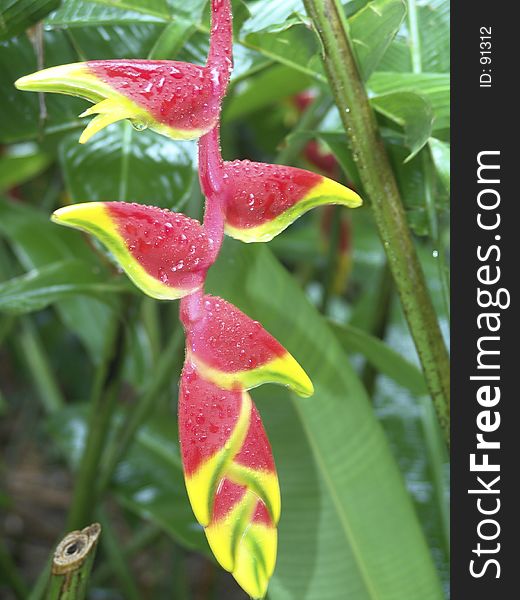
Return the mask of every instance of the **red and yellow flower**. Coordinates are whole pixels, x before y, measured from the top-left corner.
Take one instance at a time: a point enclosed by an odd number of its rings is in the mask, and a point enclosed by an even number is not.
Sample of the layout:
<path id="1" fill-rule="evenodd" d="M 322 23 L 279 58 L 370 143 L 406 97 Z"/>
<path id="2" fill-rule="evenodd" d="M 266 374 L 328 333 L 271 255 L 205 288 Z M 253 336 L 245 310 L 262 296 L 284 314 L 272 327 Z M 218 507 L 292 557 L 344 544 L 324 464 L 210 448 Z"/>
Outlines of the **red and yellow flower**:
<path id="1" fill-rule="evenodd" d="M 224 162 L 224 176 L 228 186 L 228 199 L 225 205 L 225 230 L 228 235 L 245 242 L 265 242 L 270 240 L 286 228 L 299 217 L 314 207 L 331 204 L 337 204 L 352 208 L 360 207 L 362 200 L 356 192 L 331 179 L 306 170 L 286 166 L 245 161 Z"/>
<path id="2" fill-rule="evenodd" d="M 254 598 L 263 598 L 276 561 L 277 529 L 281 506 L 279 485 L 271 449 L 259 415 L 246 390 L 223 390 L 201 376 L 188 359 L 181 378 L 179 401 L 179 432 L 186 485 L 191 504 L 197 519 L 204 528 L 210 546 L 219 563 L 234 576 L 243 589 Z"/>
<path id="3" fill-rule="evenodd" d="M 158 299 L 178 299 L 199 290 L 203 285 L 207 270 L 212 263 L 212 240 L 208 238 L 202 226 L 199 222 L 184 215 L 155 207 L 121 202 L 92 202 L 68 206 L 57 210 L 51 217 L 54 222 L 91 233 L 106 246 L 129 277 L 144 293 Z"/>
<path id="4" fill-rule="evenodd" d="M 95 115 L 81 135 L 79 142 L 84 144 L 96 133 L 110 124 L 127 118 L 138 128 L 149 128 L 168 137 L 179 140 L 197 139 L 212 129 L 218 122 L 222 99 L 226 91 L 232 67 L 232 20 L 229 0 L 212 0 L 212 27 L 210 48 L 206 65 L 200 66 L 185 62 L 162 60 L 94 60 L 52 67 L 20 78 L 14 84 L 19 90 L 61 93 L 80 97 L 95 104 L 82 113 L 81 117 Z"/>
<path id="5" fill-rule="evenodd" d="M 247 390 L 265 383 L 279 383 L 305 398 L 314 392 L 310 379 L 292 355 L 259 324 L 230 303 L 202 292 L 206 274 L 219 252 L 224 232 L 246 242 L 268 241 L 313 207 L 328 204 L 339 204 L 354 208 L 362 204 L 358 194 L 333 180 L 301 169 L 245 161 L 223 162 L 219 144 L 219 115 L 232 68 L 232 24 L 230 0 L 212 0 L 211 41 L 206 66 L 172 61 L 126 60 L 97 60 L 49 68 L 18 80 L 15 85 L 22 90 L 58 92 L 78 96 L 95 104 L 81 115 L 94 115 L 79 140 L 85 142 L 104 127 L 119 120 L 128 118 L 138 128 L 149 128 L 174 139 L 199 139 L 199 179 L 207 202 L 203 224 L 184 215 L 154 207 L 118 202 L 93 202 L 64 207 L 53 213 L 53 221 L 94 235 L 108 249 L 128 276 L 145 293 L 157 299 L 181 299 L 181 317 L 186 334 L 186 359 L 181 378 L 178 408 L 180 445 L 187 491 L 195 516 L 204 529 L 213 554 L 253 599 L 263 598 L 275 567 L 281 503 L 279 484 L 271 448 L 259 414 Z"/>
<path id="6" fill-rule="evenodd" d="M 291 354 L 257 322 L 253 320 L 227 301 L 217 297 L 207 295 L 202 299 L 200 312 L 196 321 L 192 323 L 188 322 L 187 317 L 181 314 L 185 325 L 187 337 L 187 358 L 196 366 L 199 373 L 206 379 L 214 383 L 223 389 L 250 389 L 269 382 L 279 383 L 287 386 L 300 396 L 307 397 L 313 394 L 313 386 L 308 376 Z"/>

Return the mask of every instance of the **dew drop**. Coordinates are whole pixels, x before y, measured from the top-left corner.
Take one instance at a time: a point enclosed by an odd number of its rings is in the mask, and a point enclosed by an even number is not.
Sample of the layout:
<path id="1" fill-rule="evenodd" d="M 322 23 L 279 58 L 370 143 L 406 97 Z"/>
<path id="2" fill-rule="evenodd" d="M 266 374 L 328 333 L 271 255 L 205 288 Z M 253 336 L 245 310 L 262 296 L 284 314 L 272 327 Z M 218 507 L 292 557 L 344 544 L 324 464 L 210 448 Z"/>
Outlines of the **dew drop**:
<path id="1" fill-rule="evenodd" d="M 133 128 L 138 131 L 142 131 L 148 128 L 146 123 L 141 121 L 132 120 L 130 121 Z"/>

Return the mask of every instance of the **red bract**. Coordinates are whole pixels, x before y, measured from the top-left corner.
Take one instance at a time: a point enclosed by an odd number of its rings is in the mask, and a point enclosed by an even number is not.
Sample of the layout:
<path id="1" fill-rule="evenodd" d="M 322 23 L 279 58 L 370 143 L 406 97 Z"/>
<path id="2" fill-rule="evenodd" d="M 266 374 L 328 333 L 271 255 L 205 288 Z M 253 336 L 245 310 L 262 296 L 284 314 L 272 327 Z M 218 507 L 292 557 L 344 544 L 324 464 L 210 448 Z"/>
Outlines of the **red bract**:
<path id="1" fill-rule="evenodd" d="M 107 125 L 122 119 L 129 119 L 139 128 L 149 128 L 174 139 L 195 139 L 211 130 L 218 122 L 221 102 L 226 90 L 232 66 L 231 54 L 232 36 L 232 25 L 229 0 L 212 0 L 212 37 L 207 65 L 201 66 L 175 61 L 125 60 L 96 60 L 53 67 L 16 80 L 15 85 L 21 90 L 55 92 L 78 96 L 95 103 L 80 116 L 96 115 L 90 122 L 80 138 L 82 143 Z"/>
<path id="2" fill-rule="evenodd" d="M 203 284 L 207 270 L 213 261 L 213 242 L 208 238 L 204 229 L 199 222 L 184 215 L 155 207 L 120 202 L 106 203 L 92 202 L 65 207 L 56 211 L 52 217 L 55 222 L 93 234 L 111 251 L 121 266 L 137 286 L 150 296 L 160 299 L 177 299 L 198 290 Z"/>
<path id="3" fill-rule="evenodd" d="M 281 232 L 300 216 L 314 207 L 327 204 L 340 204 L 352 208 L 361 205 L 361 199 L 355 192 L 333 180 L 309 171 L 292 167 L 246 161 L 224 162 L 224 176 L 228 193 L 225 205 L 226 232 L 231 236 L 246 242 L 268 241 Z"/>
<path id="4" fill-rule="evenodd" d="M 203 526 L 210 546 L 222 566 L 231 572 L 243 588 L 254 598 L 264 597 L 275 564 L 277 538 L 276 527 L 280 514 L 280 495 L 277 476 L 271 449 L 259 415 L 248 393 L 241 389 L 225 391 L 203 378 L 188 357 L 181 379 L 179 399 L 179 430 L 186 485 L 196 517 Z"/>
<path id="5" fill-rule="evenodd" d="M 222 90 L 210 68 L 175 61 L 115 60 L 101 60 L 84 63 L 89 71 L 102 82 L 146 110 L 154 120 L 165 125 L 173 130 L 185 131 L 187 136 L 191 131 L 194 137 L 199 137 L 201 131 L 207 131 L 215 125 L 219 113 Z"/>
<path id="6" fill-rule="evenodd" d="M 213 264 L 221 247 L 224 231 L 244 241 L 267 241 L 309 209 L 322 204 L 342 204 L 353 208 L 362 204 L 359 195 L 333 180 L 302 169 L 243 161 L 223 162 L 220 150 L 218 118 L 232 67 L 232 27 L 230 0 L 213 0 L 210 50 L 206 67 L 171 61 L 122 60 L 89 62 L 55 67 L 19 80 L 16 85 L 22 89 L 76 94 L 97 104 L 83 114 L 97 114 L 83 134 L 81 142 L 109 123 L 125 118 L 175 138 L 199 137 L 199 179 L 206 201 L 203 225 L 183 215 L 152 207 L 116 202 L 79 204 L 56 210 L 53 221 L 94 234 L 111 252 L 131 279 L 147 294 L 160 299 L 181 298 L 181 317 L 186 333 L 186 358 L 181 380 L 178 407 L 180 444 L 187 491 L 195 516 L 206 532 L 207 539 L 218 561 L 253 598 L 263 598 L 275 566 L 278 522 L 281 506 L 278 479 L 271 448 L 259 414 L 247 390 L 269 381 L 284 385 L 303 397 L 313 394 L 313 386 L 307 374 L 289 352 L 259 324 L 224 299 L 204 294 L 203 287 L 207 269 Z"/>
<path id="7" fill-rule="evenodd" d="M 312 165 L 318 168 L 322 173 L 331 178 L 336 179 L 340 176 L 340 171 L 338 163 L 335 157 L 332 153 L 323 150 L 320 146 L 317 140 L 310 140 L 306 145 L 304 149 L 304 155 L 307 161 Z"/>
<path id="8" fill-rule="evenodd" d="M 286 385 L 302 396 L 310 396 L 313 392 L 312 384 L 304 371 L 292 356 L 257 322 L 250 318 L 231 304 L 219 298 L 207 295 L 203 298 L 195 320 L 191 320 L 188 311 L 182 311 L 181 315 L 187 334 L 187 357 L 207 379 L 214 382 L 224 389 L 250 389 L 269 381 Z"/>

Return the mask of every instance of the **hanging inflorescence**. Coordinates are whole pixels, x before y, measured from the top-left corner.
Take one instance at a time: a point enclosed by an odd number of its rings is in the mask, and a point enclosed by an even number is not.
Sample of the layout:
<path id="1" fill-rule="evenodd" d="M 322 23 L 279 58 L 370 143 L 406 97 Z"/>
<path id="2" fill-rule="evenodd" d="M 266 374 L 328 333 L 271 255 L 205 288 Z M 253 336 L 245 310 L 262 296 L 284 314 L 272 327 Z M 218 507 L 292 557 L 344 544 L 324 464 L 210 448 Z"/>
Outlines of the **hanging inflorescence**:
<path id="1" fill-rule="evenodd" d="M 269 441 L 248 390 L 267 382 L 281 383 L 303 397 L 313 394 L 312 382 L 296 360 L 261 326 L 225 300 L 204 293 L 205 274 L 218 257 L 224 233 L 246 242 L 270 241 L 306 211 L 318 205 L 339 204 L 356 208 L 362 201 L 356 193 L 329 178 L 297 168 L 244 161 L 224 162 L 220 154 L 219 125 L 221 105 L 232 71 L 232 21 L 230 0 L 212 0 L 210 51 L 205 67 L 176 61 L 100 60 L 53 67 L 19 79 L 15 85 L 22 90 L 58 92 L 79 96 L 95 103 L 83 115 L 94 115 L 79 140 L 83 143 L 108 124 L 129 118 L 138 129 L 146 127 L 174 139 L 199 139 L 199 178 L 206 202 L 203 224 L 180 213 L 126 202 L 92 202 L 63 207 L 52 215 L 54 221 L 95 235 L 111 252 L 129 277 L 145 294 L 160 299 L 181 299 L 181 319 L 186 333 L 186 356 L 181 378 L 178 406 L 180 443 L 187 491 L 195 516 L 204 529 L 214 555 L 252 598 L 263 598 L 275 566 L 278 524 L 281 506 L 279 484 Z"/>

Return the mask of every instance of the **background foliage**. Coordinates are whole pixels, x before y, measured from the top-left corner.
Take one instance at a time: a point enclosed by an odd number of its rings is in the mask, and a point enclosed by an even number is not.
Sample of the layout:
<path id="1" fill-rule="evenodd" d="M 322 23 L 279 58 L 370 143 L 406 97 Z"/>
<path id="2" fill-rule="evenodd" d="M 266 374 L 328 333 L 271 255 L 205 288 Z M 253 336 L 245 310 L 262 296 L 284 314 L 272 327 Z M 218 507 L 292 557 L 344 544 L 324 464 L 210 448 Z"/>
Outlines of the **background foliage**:
<path id="1" fill-rule="evenodd" d="M 83 147 L 76 142 L 84 125 L 77 117 L 86 103 L 72 98 L 19 93 L 11 82 L 43 66 L 100 58 L 168 58 L 203 63 L 207 54 L 209 18 L 205 0 L 66 0 L 3 0 L 0 22 L 0 358 L 0 467 L 6 483 L 0 490 L 0 591 L 10 597 L 42 597 L 38 577 L 70 514 L 74 488 L 104 528 L 98 561 L 92 577 L 92 598 L 242 598 L 233 581 L 213 564 L 203 533 L 192 515 L 184 489 L 177 440 L 175 405 L 183 348 L 176 303 L 160 303 L 139 296 L 102 250 L 80 235 L 49 223 L 51 210 L 68 202 L 122 200 L 153 204 L 201 216 L 202 202 L 196 175 L 196 144 L 170 141 L 151 132 L 136 132 L 127 122 L 112 125 Z M 301 362 L 316 386 L 315 397 L 305 401 L 272 386 L 253 392 L 271 439 L 279 471 L 283 502 L 278 565 L 268 593 L 271 600 L 430 600 L 446 596 L 448 574 L 447 457 L 414 350 L 392 284 L 369 207 L 350 212 L 353 267 L 344 290 L 336 285 L 340 213 L 335 210 L 329 232 L 323 233 L 323 212 L 309 214 L 268 245 L 246 245 L 228 240 L 209 278 L 209 291 L 221 295 L 264 324 Z M 443 330 L 449 328 L 447 275 L 449 166 L 449 4 L 444 0 L 354 0 L 344 4 L 354 48 L 396 173 L 418 250 Z M 301 153 L 308 140 L 317 139 L 339 160 L 342 178 L 363 193 L 319 56 L 319 43 L 299 0 L 234 1 L 236 66 L 223 114 L 223 150 L 225 158 L 247 158 L 309 167 Z M 89 405 L 102 406 L 98 424 L 108 430 L 107 440 L 102 436 L 88 476 L 76 477 L 88 433 Z M 110 358 L 115 328 L 124 333 L 112 403 L 98 386 Z M 312 87 L 317 101 L 300 117 L 290 97 Z"/>

